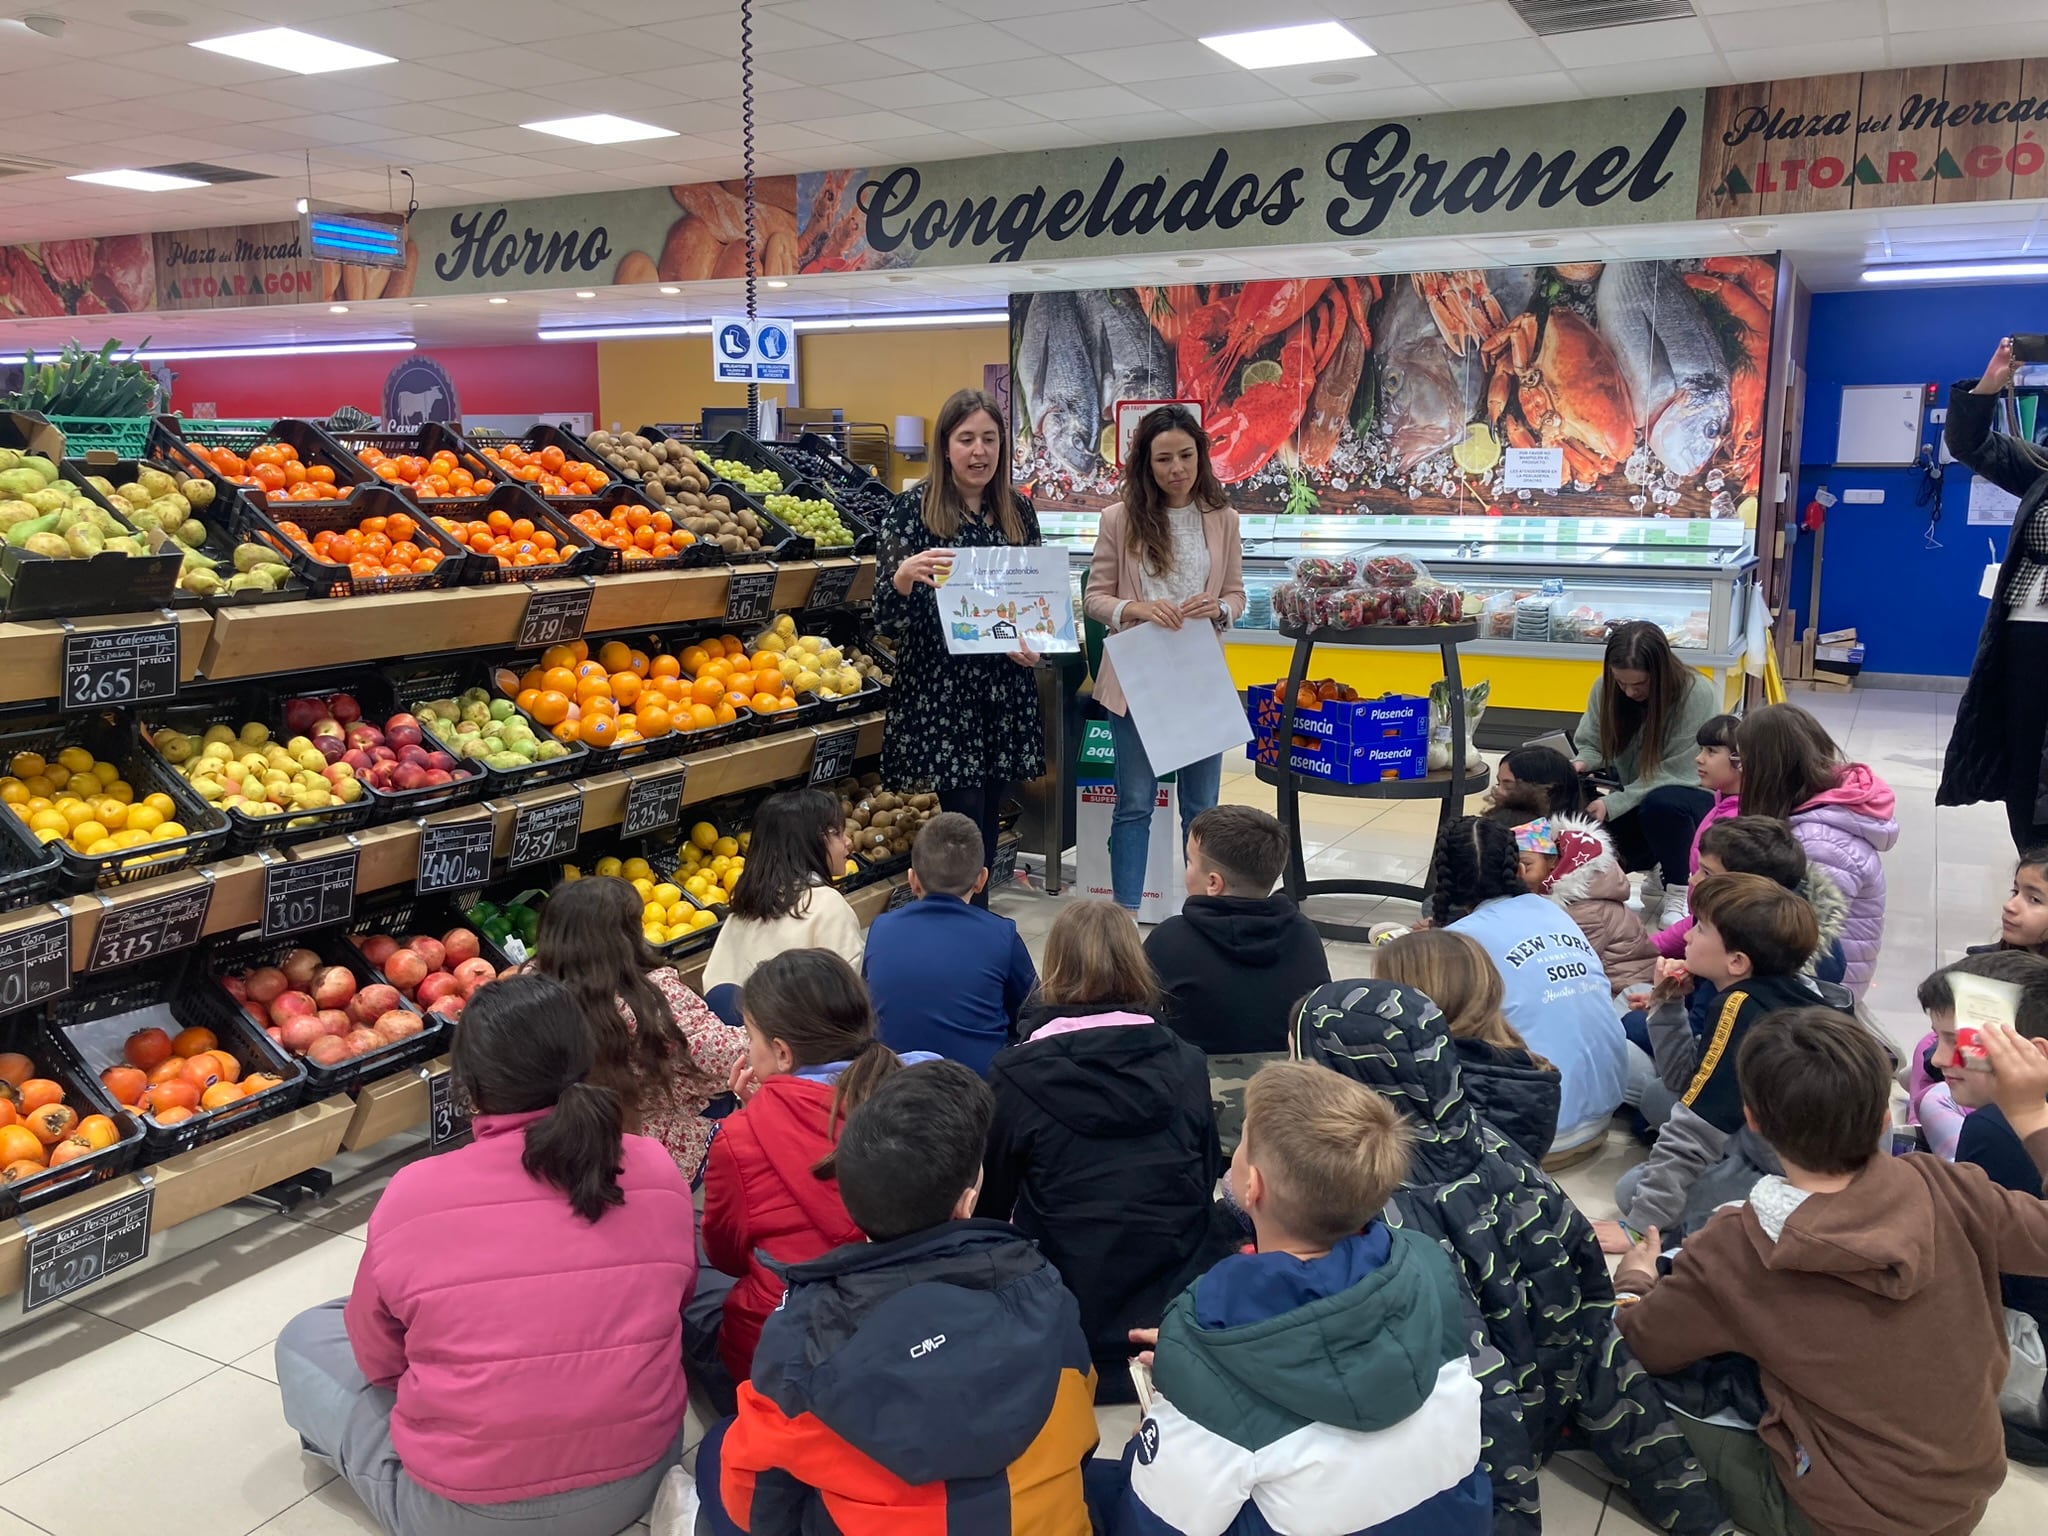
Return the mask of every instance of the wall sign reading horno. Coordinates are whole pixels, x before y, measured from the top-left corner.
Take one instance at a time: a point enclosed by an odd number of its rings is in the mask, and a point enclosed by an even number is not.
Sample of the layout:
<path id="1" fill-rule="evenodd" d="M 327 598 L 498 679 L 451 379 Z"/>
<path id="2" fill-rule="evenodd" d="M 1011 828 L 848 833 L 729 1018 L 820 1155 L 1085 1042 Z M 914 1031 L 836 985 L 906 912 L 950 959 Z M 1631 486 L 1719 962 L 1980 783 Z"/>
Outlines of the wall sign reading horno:
<path id="1" fill-rule="evenodd" d="M 1971 202 L 2048 199 L 2048 58 L 1891 69 L 1714 88 L 1707 91 L 1697 214 L 1702 219 Z"/>

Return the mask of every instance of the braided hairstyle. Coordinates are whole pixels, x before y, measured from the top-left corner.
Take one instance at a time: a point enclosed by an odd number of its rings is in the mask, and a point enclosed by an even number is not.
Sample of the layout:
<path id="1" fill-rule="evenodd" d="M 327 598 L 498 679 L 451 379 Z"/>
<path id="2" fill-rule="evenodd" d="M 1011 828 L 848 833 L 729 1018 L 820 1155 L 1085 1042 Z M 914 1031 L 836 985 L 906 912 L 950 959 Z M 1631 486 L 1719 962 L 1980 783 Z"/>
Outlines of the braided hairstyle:
<path id="1" fill-rule="evenodd" d="M 1512 829 L 1496 820 L 1465 816 L 1447 826 L 1439 837 L 1433 857 L 1430 882 L 1434 898 L 1434 921 L 1440 926 L 1460 920 L 1488 900 L 1526 893 L 1519 874 L 1517 850 Z"/>

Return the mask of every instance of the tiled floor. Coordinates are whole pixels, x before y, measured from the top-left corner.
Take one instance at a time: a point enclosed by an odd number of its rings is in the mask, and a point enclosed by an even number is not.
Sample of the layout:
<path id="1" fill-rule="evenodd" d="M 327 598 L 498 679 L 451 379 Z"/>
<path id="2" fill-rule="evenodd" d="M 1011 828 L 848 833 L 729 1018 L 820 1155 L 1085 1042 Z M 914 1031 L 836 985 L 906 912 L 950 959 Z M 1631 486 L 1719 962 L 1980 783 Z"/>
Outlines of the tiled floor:
<path id="1" fill-rule="evenodd" d="M 364 1222 L 395 1162 L 341 1185 L 320 1205 L 285 1219 L 246 1209 L 222 1212 L 179 1230 L 180 1255 L 0 1335 L 0 1536 L 101 1536 L 113 1532 L 174 1536 L 328 1536 L 376 1529 L 345 1487 L 303 1456 L 279 1415 L 269 1346 L 294 1311 L 345 1291 L 361 1256 Z M 1946 695 L 1867 691 L 1846 695 L 1800 695 L 1854 758 L 1871 764 L 1900 794 L 1901 843 L 1887 860 L 1890 894 L 1886 943 L 1869 1004 L 1895 1038 L 1908 1046 L 1922 1031 L 1912 992 L 1929 969 L 1996 934 L 1996 912 L 2008 886 L 2012 857 L 1997 807 L 1935 811 L 1931 800 L 1955 699 Z M 1309 844 L 1315 874 L 1418 878 L 1433 834 L 1434 814 L 1423 805 L 1305 798 Z M 1647 1529 L 1599 1477 L 1561 1461 L 1543 1473 L 1547 1530 L 1558 1536 L 1611 1536 Z M 2015 1466 L 1981 1529 L 1996 1536 L 2048 1531 L 2048 1476 Z M 1565 1175 L 1564 1184 L 1590 1217 L 1612 1216 L 1612 1180 L 1633 1156 L 1616 1137 L 1604 1158 Z M 997 899 L 1038 950 L 1058 903 L 1018 890 Z M 1224 799 L 1272 806 L 1272 791 L 1242 771 L 1225 778 Z M 1402 904 L 1350 900 L 1327 909 L 1367 920 L 1408 914 Z M 1136 1410 L 1103 1410 L 1104 1449 L 1121 1446 Z M 1370 968 L 1365 950 L 1331 945 L 1333 972 L 1356 975 Z"/>

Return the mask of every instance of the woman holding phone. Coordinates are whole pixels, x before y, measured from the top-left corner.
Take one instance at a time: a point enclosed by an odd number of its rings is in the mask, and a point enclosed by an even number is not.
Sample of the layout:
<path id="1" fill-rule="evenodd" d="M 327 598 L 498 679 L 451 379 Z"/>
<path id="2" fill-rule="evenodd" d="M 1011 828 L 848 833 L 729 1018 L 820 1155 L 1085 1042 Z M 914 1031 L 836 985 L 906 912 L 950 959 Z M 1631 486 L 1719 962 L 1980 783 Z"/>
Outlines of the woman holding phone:
<path id="1" fill-rule="evenodd" d="M 1102 512 L 1085 594 L 1085 613 L 1114 633 L 1147 622 L 1172 631 L 1197 623 L 1220 635 L 1246 608 L 1238 519 L 1212 467 L 1209 436 L 1186 406 L 1163 405 L 1145 414 L 1135 429 L 1123 469 L 1124 499 Z M 1135 914 L 1142 902 L 1151 822 L 1159 785 L 1105 649 L 1095 681 L 1094 698 L 1108 711 L 1116 758 L 1116 803 L 1109 843 L 1112 885 L 1116 903 Z M 1221 754 L 1176 769 L 1182 844 L 1196 815 L 1216 804 L 1220 793 Z"/>
<path id="2" fill-rule="evenodd" d="M 936 590 L 950 572 L 956 548 L 1038 545 L 1041 536 L 1032 504 L 1011 488 L 1011 443 L 996 403 L 980 390 L 960 390 L 947 399 L 936 418 L 936 461 L 929 479 L 900 495 L 882 521 L 874 611 L 877 624 L 895 643 L 898 661 L 884 735 L 882 775 L 892 787 L 933 786 L 944 809 L 968 815 L 982 830 L 985 868 L 994 856 L 999 805 L 1012 784 L 1040 777 L 1045 767 L 1034 653 L 1026 645 L 1005 656 L 951 654 L 946 647 Z M 986 885 L 973 902 L 988 905 Z"/>
<path id="3" fill-rule="evenodd" d="M 1945 436 L 1953 457 L 2020 500 L 1944 762 L 1936 804 L 1963 805 L 1988 800 L 2003 800 L 2015 849 L 2023 854 L 2048 841 L 2048 588 L 2048 516 L 2041 511 L 2048 494 L 2048 454 L 2031 442 L 1993 430 L 1999 395 L 2011 384 L 2016 363 L 2013 337 L 2000 341 L 1979 381 L 1957 383 L 1951 390 Z"/>

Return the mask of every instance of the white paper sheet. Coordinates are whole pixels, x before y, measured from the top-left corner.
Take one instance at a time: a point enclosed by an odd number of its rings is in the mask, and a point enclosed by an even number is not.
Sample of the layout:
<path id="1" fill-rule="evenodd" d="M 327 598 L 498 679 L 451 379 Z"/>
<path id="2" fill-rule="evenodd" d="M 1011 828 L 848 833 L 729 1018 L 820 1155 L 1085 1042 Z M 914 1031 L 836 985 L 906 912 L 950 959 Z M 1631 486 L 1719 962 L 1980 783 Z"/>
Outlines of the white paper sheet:
<path id="1" fill-rule="evenodd" d="M 958 548 L 948 575 L 936 590 L 940 619 L 950 654 L 1006 654 L 1026 645 L 1037 654 L 1078 651 L 1068 551 L 1063 548 L 1000 546 Z"/>
<path id="2" fill-rule="evenodd" d="M 1253 734 L 1223 655 L 1221 640 L 1210 621 L 1198 618 L 1174 632 L 1148 622 L 1106 637 L 1105 648 L 1154 772 L 1162 774 L 1243 746 Z"/>
<path id="3" fill-rule="evenodd" d="M 1564 482 L 1563 448 L 1511 448 L 1506 449 L 1503 490 L 1559 490 Z"/>
<path id="4" fill-rule="evenodd" d="M 1969 488 L 1967 522 L 1972 525 L 1989 526 L 2011 526 L 2019 504 L 2019 498 L 2004 490 L 1992 481 L 1980 476 L 1973 476 Z"/>

